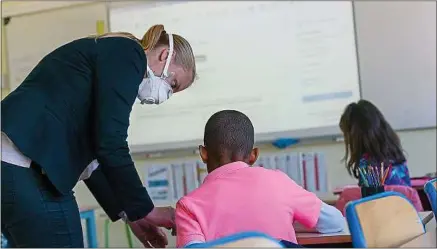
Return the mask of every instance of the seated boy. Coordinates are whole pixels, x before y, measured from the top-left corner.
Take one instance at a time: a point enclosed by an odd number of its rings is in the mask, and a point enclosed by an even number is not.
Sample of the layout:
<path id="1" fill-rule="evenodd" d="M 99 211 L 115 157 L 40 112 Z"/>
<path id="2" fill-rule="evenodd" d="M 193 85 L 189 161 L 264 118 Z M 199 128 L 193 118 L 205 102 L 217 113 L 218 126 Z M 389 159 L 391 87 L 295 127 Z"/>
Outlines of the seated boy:
<path id="1" fill-rule="evenodd" d="M 283 172 L 276 170 L 271 170 L 260 167 L 250 167 L 257 159 L 259 152 L 258 148 L 254 148 L 254 128 L 249 118 L 241 112 L 230 110 L 226 110 L 215 113 L 206 123 L 204 137 L 204 146 L 200 146 L 200 156 L 207 165 L 208 174 L 203 183 L 200 187 L 178 201 L 176 208 L 177 247 L 183 247 L 196 243 L 202 243 L 240 232 L 251 231 L 256 231 L 264 233 L 281 240 L 297 243 L 293 224 L 294 220 L 309 228 L 314 228 L 320 232 L 338 232 L 344 229 L 345 221 L 340 211 L 335 208 L 324 203 L 314 194 L 307 191 L 298 185 Z"/>

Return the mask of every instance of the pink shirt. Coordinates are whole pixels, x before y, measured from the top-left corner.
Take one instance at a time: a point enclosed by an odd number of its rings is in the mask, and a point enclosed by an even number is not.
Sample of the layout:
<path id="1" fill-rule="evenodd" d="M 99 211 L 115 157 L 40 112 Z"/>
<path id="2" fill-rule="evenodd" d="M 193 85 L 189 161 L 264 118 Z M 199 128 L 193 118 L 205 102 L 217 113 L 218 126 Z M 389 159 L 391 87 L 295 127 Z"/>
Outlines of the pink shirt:
<path id="1" fill-rule="evenodd" d="M 296 243 L 296 237 L 292 222 L 297 221 L 306 227 L 313 228 L 316 224 L 319 218 L 322 201 L 314 194 L 302 188 L 281 171 L 265 169 L 261 167 L 250 167 L 242 162 L 234 162 L 221 167 L 208 174 L 201 186 L 186 196 L 180 199 L 176 206 L 177 247 L 184 247 L 187 243 L 195 241 L 200 242 L 209 241 L 240 232 L 249 231 L 255 231 L 262 232 L 276 238 Z"/>

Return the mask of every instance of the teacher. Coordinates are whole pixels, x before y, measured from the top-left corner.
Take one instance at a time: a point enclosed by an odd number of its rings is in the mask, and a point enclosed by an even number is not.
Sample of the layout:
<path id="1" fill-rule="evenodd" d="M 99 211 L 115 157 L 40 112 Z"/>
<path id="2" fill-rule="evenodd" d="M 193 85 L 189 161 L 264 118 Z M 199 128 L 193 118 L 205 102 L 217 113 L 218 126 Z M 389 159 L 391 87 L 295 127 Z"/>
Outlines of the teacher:
<path id="1" fill-rule="evenodd" d="M 122 219 L 129 223 L 135 234 L 146 247 L 165 247 L 168 239 L 158 227 L 174 228 L 174 210 L 170 207 L 155 207 L 139 177 L 129 152 L 127 137 L 130 113 L 136 97 L 144 104 L 161 104 L 172 95 L 189 87 L 195 79 L 196 73 L 195 60 L 191 46 L 183 37 L 165 32 L 163 25 L 155 25 L 148 30 L 141 40 L 128 33 L 108 33 L 103 35 L 78 39 L 58 48 L 43 58 L 17 89 L 9 94 L 1 103 L 1 131 L 2 147 L 1 170 L 1 231 L 13 247 L 84 247 L 78 206 L 72 190 L 79 180 L 84 180 L 87 186 L 112 221 Z"/>

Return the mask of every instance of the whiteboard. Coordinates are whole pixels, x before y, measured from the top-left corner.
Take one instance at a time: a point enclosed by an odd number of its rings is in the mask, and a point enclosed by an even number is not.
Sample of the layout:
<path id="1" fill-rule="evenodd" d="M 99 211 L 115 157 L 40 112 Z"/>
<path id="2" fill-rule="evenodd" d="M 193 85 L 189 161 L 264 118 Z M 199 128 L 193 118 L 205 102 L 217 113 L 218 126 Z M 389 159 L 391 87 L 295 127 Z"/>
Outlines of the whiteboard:
<path id="1" fill-rule="evenodd" d="M 55 9 L 23 15 L 16 16 L 12 16 L 9 23 L 5 27 L 8 56 L 9 79 L 10 89 L 13 90 L 17 87 L 44 56 L 60 46 L 76 39 L 96 33 L 96 20 L 107 20 L 107 10 L 105 4 L 99 3 L 97 4 L 89 4 L 59 9 Z"/>
<path id="2" fill-rule="evenodd" d="M 168 149 L 191 146 L 195 146 L 202 141 L 204 125 L 209 117 L 217 111 L 225 109 L 235 109 L 243 112 L 249 116 L 255 127 L 257 142 L 266 141 L 282 136 L 303 137 L 339 134 L 338 120 L 345 105 L 360 98 L 352 6 L 350 2 L 275 1 L 271 2 L 220 2 L 201 1 L 197 2 L 181 2 L 139 3 L 129 6 L 110 8 L 110 31 L 128 31 L 140 38 L 151 25 L 160 23 L 165 25 L 167 31 L 183 35 L 191 44 L 195 54 L 199 79 L 186 91 L 176 94 L 167 102 L 159 106 L 134 105 L 128 141 L 133 151 Z"/>

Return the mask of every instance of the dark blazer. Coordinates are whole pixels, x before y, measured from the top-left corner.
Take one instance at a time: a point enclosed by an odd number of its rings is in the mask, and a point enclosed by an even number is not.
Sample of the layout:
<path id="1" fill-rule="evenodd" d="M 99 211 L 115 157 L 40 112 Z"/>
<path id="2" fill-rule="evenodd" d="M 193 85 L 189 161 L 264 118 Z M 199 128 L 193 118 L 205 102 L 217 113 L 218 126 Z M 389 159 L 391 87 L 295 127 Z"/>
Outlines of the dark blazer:
<path id="1" fill-rule="evenodd" d="M 145 75 L 147 60 L 141 45 L 131 39 L 118 37 L 96 39 L 92 38 L 84 38 L 76 40 L 58 48 L 43 58 L 18 88 L 7 96 L 1 103 L 1 129 L 9 137 L 22 153 L 41 166 L 58 191 L 62 193 L 72 191 L 85 167 L 95 158 L 100 162 L 99 169 L 85 182 L 102 207 L 114 221 L 118 218 L 118 213 L 123 210 L 130 220 L 137 220 L 147 215 L 154 207 L 150 198 L 137 173 L 130 155 L 127 141 L 127 134 L 130 113 L 138 92 L 139 85 Z"/>

